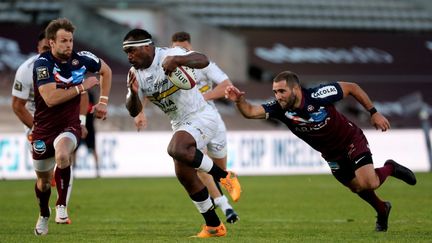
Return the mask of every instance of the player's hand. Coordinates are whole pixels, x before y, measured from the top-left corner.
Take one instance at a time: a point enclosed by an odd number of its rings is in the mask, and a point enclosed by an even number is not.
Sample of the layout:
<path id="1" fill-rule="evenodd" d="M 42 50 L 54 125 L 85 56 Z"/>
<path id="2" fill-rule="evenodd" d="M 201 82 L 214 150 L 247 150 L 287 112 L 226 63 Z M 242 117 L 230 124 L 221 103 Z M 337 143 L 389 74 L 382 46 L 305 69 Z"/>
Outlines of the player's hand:
<path id="1" fill-rule="evenodd" d="M 94 106 L 93 107 L 90 113 L 94 114 L 95 117 L 99 119 L 105 120 L 107 117 L 107 105 L 103 103 L 100 102 Z"/>
<path id="2" fill-rule="evenodd" d="M 162 64 L 163 70 L 164 70 L 166 75 L 169 75 L 179 66 L 177 62 L 176 61 L 175 56 L 167 56 L 164 60 Z"/>
<path id="3" fill-rule="evenodd" d="M 230 100 L 234 102 L 239 102 L 241 99 L 245 94 L 245 92 L 239 90 L 239 89 L 232 85 L 230 85 L 226 87 L 225 92 L 225 98 Z"/>
<path id="4" fill-rule="evenodd" d="M 88 133 L 88 131 L 85 125 L 81 125 L 81 139 L 85 139 L 87 137 Z"/>
<path id="5" fill-rule="evenodd" d="M 371 123 L 378 131 L 379 129 L 384 132 L 390 129 L 390 124 L 388 120 L 382 114 L 378 112 L 375 112 L 371 117 Z"/>
<path id="6" fill-rule="evenodd" d="M 135 127 L 136 125 L 137 131 L 141 131 L 139 130 L 143 129 L 147 128 L 147 119 L 145 114 L 142 110 L 135 118 L 134 116 Z"/>
<path id="7" fill-rule="evenodd" d="M 83 83 L 83 85 L 86 91 L 87 90 L 88 90 L 97 85 L 99 85 L 99 81 L 96 77 L 92 76 L 87 78 L 86 78 Z"/>
<path id="8" fill-rule="evenodd" d="M 137 79 L 134 72 L 130 70 L 128 74 L 127 87 L 134 93 L 138 93 L 139 83 L 138 85 Z"/>

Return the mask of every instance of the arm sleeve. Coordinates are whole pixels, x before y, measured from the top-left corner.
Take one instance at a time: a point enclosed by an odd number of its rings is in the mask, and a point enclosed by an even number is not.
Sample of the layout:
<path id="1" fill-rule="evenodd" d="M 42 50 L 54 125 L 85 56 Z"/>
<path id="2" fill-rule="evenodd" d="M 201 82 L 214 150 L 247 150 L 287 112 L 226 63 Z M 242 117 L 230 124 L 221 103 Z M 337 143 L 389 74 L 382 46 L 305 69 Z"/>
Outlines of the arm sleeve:
<path id="1" fill-rule="evenodd" d="M 206 67 L 203 69 L 202 69 L 203 71 L 206 75 L 208 79 L 209 80 L 217 84 L 219 84 L 228 79 L 230 78 L 213 62 L 209 62 L 211 63 Z"/>
<path id="2" fill-rule="evenodd" d="M 94 73 L 96 73 L 100 71 L 101 67 L 101 60 L 97 56 L 92 53 L 88 51 L 82 51 L 77 53 L 79 56 L 83 57 L 83 60 L 85 60 L 85 65 L 88 71 Z"/>
<path id="3" fill-rule="evenodd" d="M 308 93 L 310 94 L 310 98 L 312 98 L 316 102 L 323 105 L 327 105 L 332 104 L 342 99 L 343 99 L 343 92 L 340 86 L 337 82 L 333 82 L 333 83 L 326 84 L 313 88 L 310 89 Z"/>
<path id="4" fill-rule="evenodd" d="M 30 94 L 30 90 L 34 89 L 33 88 L 33 68 L 32 70 L 33 65 L 28 65 L 28 62 L 25 62 L 19 67 L 16 73 L 12 89 L 12 95 L 19 98 L 26 100 L 29 98 Z"/>

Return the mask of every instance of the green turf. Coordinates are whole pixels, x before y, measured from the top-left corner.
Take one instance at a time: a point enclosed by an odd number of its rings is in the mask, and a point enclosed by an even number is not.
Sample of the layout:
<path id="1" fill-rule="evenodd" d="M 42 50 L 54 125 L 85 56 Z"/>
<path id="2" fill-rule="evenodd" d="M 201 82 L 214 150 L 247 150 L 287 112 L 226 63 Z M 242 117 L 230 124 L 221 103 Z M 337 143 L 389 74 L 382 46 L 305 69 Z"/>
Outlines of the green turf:
<path id="1" fill-rule="evenodd" d="M 234 225 L 227 225 L 228 236 L 216 239 L 206 239 L 207 241 L 232 242 L 414 242 L 430 242 L 432 238 L 432 174 L 428 173 L 417 174 L 418 184 L 413 187 L 390 177 L 377 193 L 383 198 L 392 202 L 393 206 L 389 224 L 389 231 L 385 233 L 374 233 L 375 213 L 370 207 L 347 189 L 342 186 L 330 175 L 255 177 L 240 177 L 244 190 L 241 200 L 234 205 L 241 218 L 240 222 Z M 71 225 L 56 225 L 51 217 L 48 236 L 39 237 L 33 236 L 33 228 L 37 218 L 38 210 L 33 189 L 34 181 L 0 181 L 0 242 L 194 242 L 203 241 L 203 239 L 192 239 L 187 237 L 198 232 L 203 220 L 175 178 L 136 178 L 134 179 L 76 179 L 69 208 L 70 216 L 73 222 Z M 51 205 L 54 205 L 55 192 L 53 191 Z"/>

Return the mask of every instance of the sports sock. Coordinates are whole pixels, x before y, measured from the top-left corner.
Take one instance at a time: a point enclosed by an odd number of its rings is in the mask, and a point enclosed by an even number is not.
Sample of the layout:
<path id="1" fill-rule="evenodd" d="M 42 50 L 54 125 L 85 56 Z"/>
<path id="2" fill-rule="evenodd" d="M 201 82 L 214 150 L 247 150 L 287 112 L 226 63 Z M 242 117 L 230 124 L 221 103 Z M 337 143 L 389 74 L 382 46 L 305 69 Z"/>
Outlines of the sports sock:
<path id="1" fill-rule="evenodd" d="M 48 190 L 44 192 L 40 191 L 37 187 L 37 182 L 35 185 L 35 193 L 38 200 L 40 211 L 40 215 L 44 217 L 48 217 L 50 216 L 49 205 L 49 199 L 51 194 L 51 190 L 50 186 Z"/>
<path id="2" fill-rule="evenodd" d="M 228 202 L 228 198 L 227 200 L 226 196 L 223 195 L 214 199 L 214 204 L 219 207 L 220 207 L 223 212 L 225 213 L 227 209 L 232 209 L 232 207 Z"/>
<path id="3" fill-rule="evenodd" d="M 190 197 L 200 213 L 201 213 L 204 218 L 205 221 L 207 226 L 211 226 L 214 227 L 219 226 L 221 222 L 220 221 L 216 213 L 215 214 L 215 209 L 209 195 L 208 191 L 206 187 L 205 186 L 202 190 L 194 194 L 190 195 Z"/>
<path id="4" fill-rule="evenodd" d="M 384 167 L 376 168 L 375 171 L 379 179 L 380 183 L 380 185 L 383 184 L 387 177 L 391 175 L 393 173 L 394 169 L 394 168 L 393 164 L 389 163 L 388 163 L 383 166 Z"/>
<path id="5" fill-rule="evenodd" d="M 385 212 L 386 209 L 385 204 L 382 200 L 379 199 L 373 190 L 365 190 L 358 193 L 357 193 L 361 198 L 367 202 L 374 208 L 377 213 L 381 213 Z"/>
<path id="6" fill-rule="evenodd" d="M 69 165 L 68 167 L 61 169 L 58 167 L 56 168 L 55 173 L 56 186 L 57 188 L 58 196 L 57 200 L 56 205 L 62 205 L 67 206 L 67 202 L 66 201 L 69 184 L 70 180 L 71 172 L 71 168 Z"/>
<path id="7" fill-rule="evenodd" d="M 70 205 L 69 204 L 72 188 L 74 178 L 73 173 L 73 169 L 71 166 L 70 175 L 69 185 L 68 187 L 66 199 L 66 205 Z"/>
<path id="8" fill-rule="evenodd" d="M 221 168 L 215 164 L 213 162 L 208 156 L 203 154 L 200 150 L 196 149 L 196 151 L 193 162 L 192 161 L 192 166 L 206 172 L 214 177 L 215 180 L 218 181 L 222 178 L 226 177 L 228 173 Z"/>

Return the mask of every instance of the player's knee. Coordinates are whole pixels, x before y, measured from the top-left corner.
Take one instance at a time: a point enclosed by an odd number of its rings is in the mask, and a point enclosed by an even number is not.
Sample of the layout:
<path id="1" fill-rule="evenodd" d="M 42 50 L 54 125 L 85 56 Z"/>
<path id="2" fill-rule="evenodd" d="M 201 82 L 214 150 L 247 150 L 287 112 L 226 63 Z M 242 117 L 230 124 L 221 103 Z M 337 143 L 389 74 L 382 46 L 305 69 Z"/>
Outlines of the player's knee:
<path id="1" fill-rule="evenodd" d="M 55 156 L 57 167 L 61 168 L 61 169 L 65 168 L 70 165 L 70 154 L 66 152 L 60 151 L 56 151 L 56 155 Z"/>
<path id="2" fill-rule="evenodd" d="M 50 180 L 43 178 L 45 179 L 38 179 L 37 184 L 38 184 L 38 188 L 43 192 L 48 191 L 51 187 L 51 185 Z"/>
<path id="3" fill-rule="evenodd" d="M 195 150 L 191 151 L 186 147 L 181 145 L 171 145 L 171 143 L 168 147 L 167 151 L 170 156 L 176 160 L 182 162 L 192 162 L 194 158 Z"/>

